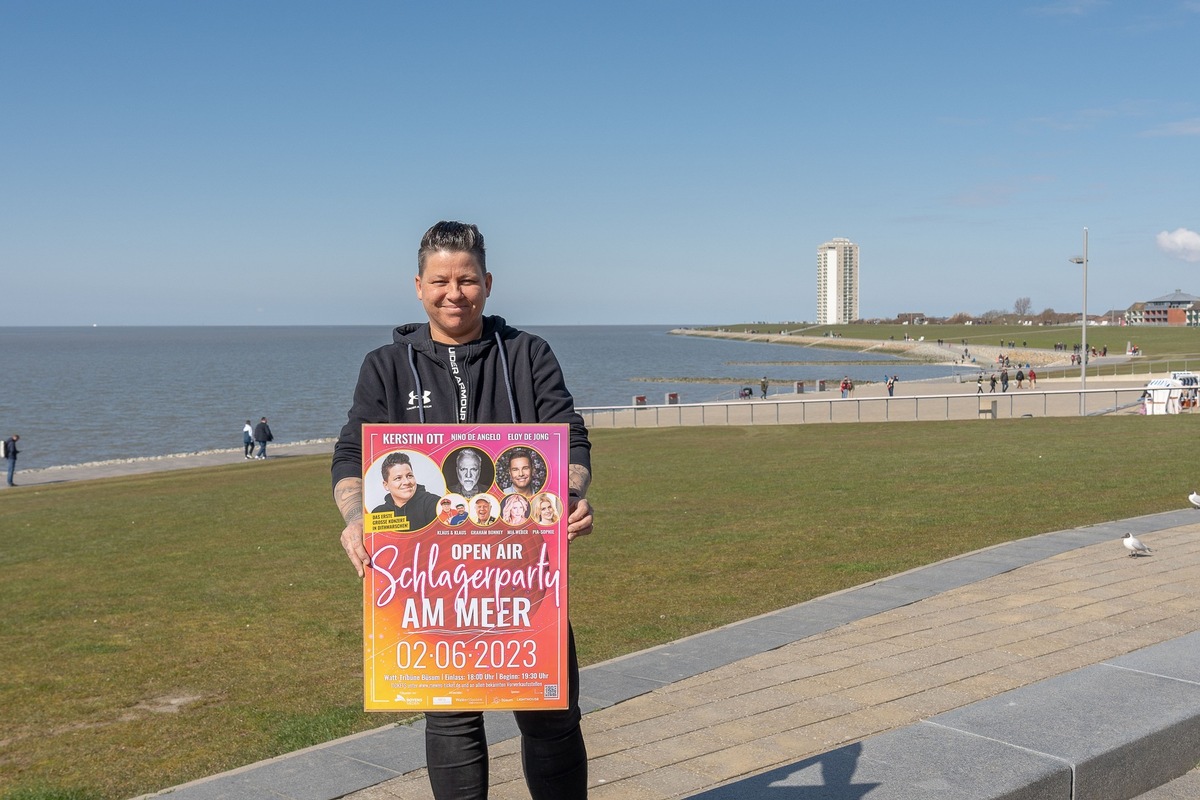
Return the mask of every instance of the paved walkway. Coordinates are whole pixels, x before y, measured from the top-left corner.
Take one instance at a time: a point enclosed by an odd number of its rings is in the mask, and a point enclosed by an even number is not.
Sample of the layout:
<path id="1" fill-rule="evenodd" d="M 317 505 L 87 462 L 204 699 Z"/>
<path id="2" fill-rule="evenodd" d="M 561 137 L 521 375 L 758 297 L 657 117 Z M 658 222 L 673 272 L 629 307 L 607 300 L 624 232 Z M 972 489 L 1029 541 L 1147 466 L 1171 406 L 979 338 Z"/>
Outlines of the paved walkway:
<path id="1" fill-rule="evenodd" d="M 1111 413 L 1135 413 L 1148 379 L 1144 377 L 1091 377 L 1086 393 L 1081 393 L 1079 380 L 1039 380 L 1037 389 L 1017 389 L 1014 380 L 1008 392 L 986 390 L 980 395 L 977 382 L 909 381 L 896 384 L 894 396 L 889 396 L 883 383 L 863 383 L 844 399 L 832 385 L 832 391 L 797 393 L 779 390 L 761 399 L 578 409 L 591 428 L 658 427 L 717 425 L 801 424 L 1002 419 L 1029 417 L 1073 417 Z"/>
<path id="2" fill-rule="evenodd" d="M 18 486 L 44 485 L 76 481 L 164 472 L 180 469 L 241 464 L 252 470 L 260 461 L 245 459 L 241 448 L 193 453 L 148 457 L 33 469 L 21 469 L 19 460 L 15 481 Z M 332 454 L 334 439 L 327 439 L 292 444 L 270 445 L 267 460 L 274 460 L 304 455 Z"/>
<path id="3" fill-rule="evenodd" d="M 803 800 L 970 798 L 1134 798 L 1188 771 L 1200 758 L 1200 511 L 1189 509 L 1038 536 L 994 547 L 585 669 L 581 681 L 593 800 L 665 800 L 672 798 Z M 172 799 L 427 800 L 421 725 L 380 729 L 170 790 Z M 511 715 L 489 714 L 493 800 L 526 799 Z M 1119 539 L 1130 530 L 1155 550 L 1151 556 L 1129 558 Z"/>

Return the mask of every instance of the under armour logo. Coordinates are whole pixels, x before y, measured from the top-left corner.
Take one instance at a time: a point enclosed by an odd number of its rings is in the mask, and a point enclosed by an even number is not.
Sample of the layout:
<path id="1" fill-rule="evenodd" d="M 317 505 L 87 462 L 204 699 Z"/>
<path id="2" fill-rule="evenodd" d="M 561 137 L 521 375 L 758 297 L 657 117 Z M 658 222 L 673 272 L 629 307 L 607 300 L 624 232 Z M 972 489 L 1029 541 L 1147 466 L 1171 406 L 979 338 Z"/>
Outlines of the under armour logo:
<path id="1" fill-rule="evenodd" d="M 420 397 L 420 403 L 421 407 L 427 408 L 431 407 L 431 390 L 425 390 Z M 418 407 L 418 398 L 415 392 L 410 391 L 408 409 L 412 410 Z"/>

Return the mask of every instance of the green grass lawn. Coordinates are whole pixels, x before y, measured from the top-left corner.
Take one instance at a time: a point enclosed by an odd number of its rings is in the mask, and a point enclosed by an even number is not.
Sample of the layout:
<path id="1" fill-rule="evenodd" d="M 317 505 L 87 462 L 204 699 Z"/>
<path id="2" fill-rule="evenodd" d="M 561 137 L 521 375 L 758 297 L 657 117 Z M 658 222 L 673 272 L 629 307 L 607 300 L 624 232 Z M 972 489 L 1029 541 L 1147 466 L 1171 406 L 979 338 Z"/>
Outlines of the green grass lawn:
<path id="1" fill-rule="evenodd" d="M 891 339 L 902 340 L 905 334 L 931 341 L 941 339 L 947 342 L 997 346 L 1006 346 L 1011 340 L 1019 346 L 1024 342 L 1031 348 L 1052 349 L 1056 343 L 1066 344 L 1068 348 L 1080 341 L 1081 328 L 1078 324 L 1061 326 L 979 325 L 921 325 L 913 326 L 889 324 L 819 325 L 799 325 L 795 323 L 739 323 L 719 326 L 728 331 L 755 330 L 762 333 L 777 333 L 784 330 L 817 337 L 832 333 L 848 338 L 887 340 Z M 1088 330 L 1088 345 L 1100 348 L 1107 345 L 1110 354 L 1123 354 L 1128 341 L 1141 347 L 1146 358 L 1157 358 L 1200 353 L 1200 328 L 1145 326 L 1105 326 L 1091 325 Z"/>
<path id="2" fill-rule="evenodd" d="M 0 494 L 0 666 L 0 797 L 47 800 L 118 799 L 149 792 L 398 719 L 361 712 L 361 589 L 337 542 L 341 524 L 330 500 L 327 458 L 294 458 L 268 462 L 249 472 L 240 465 L 46 487 L 23 487 Z M 1182 457 L 1199 421 L 1192 416 L 960 422 L 594 431 L 596 534 L 572 545 L 572 616 L 583 663 L 600 661 L 988 545 L 1051 530 L 1177 508 L 1195 486 Z"/>

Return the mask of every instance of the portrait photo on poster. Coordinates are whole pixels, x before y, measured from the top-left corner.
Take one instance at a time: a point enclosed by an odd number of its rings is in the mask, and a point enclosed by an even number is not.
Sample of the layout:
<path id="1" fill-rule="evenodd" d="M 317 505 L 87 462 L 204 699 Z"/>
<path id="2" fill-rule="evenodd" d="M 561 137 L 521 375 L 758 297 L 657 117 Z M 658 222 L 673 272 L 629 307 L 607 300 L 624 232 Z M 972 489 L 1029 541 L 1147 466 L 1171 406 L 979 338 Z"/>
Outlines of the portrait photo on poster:
<path id="1" fill-rule="evenodd" d="M 373 462 L 364 477 L 364 507 L 369 508 L 372 515 L 392 515 L 397 522 L 393 525 L 402 530 L 415 530 L 430 525 L 439 515 L 439 498 L 446 492 L 441 471 L 435 461 L 423 453 L 406 450 L 394 450 Z"/>
<path id="2" fill-rule="evenodd" d="M 451 451 L 443 463 L 443 477 L 448 491 L 469 497 L 487 491 L 493 485 L 495 477 L 495 466 L 488 455 L 477 447 L 465 446 Z"/>
<path id="3" fill-rule="evenodd" d="M 535 496 L 532 502 L 531 515 L 536 525 L 547 526 L 557 523 L 562 515 L 562 503 L 556 495 L 546 492 Z"/>
<path id="4" fill-rule="evenodd" d="M 532 447 L 520 446 L 507 449 L 496 459 L 496 483 L 505 494 L 520 494 L 530 498 L 546 485 L 547 475 L 547 464 L 544 456 Z"/>
<path id="5" fill-rule="evenodd" d="M 500 505 L 500 516 L 504 524 L 513 527 L 520 527 L 525 525 L 529 522 L 531 509 L 530 501 L 522 494 L 509 494 L 502 499 Z"/>
<path id="6" fill-rule="evenodd" d="M 472 510 L 472 519 L 478 527 L 490 527 L 498 521 L 498 503 L 495 497 L 489 494 L 480 494 L 472 498 L 469 505 Z"/>

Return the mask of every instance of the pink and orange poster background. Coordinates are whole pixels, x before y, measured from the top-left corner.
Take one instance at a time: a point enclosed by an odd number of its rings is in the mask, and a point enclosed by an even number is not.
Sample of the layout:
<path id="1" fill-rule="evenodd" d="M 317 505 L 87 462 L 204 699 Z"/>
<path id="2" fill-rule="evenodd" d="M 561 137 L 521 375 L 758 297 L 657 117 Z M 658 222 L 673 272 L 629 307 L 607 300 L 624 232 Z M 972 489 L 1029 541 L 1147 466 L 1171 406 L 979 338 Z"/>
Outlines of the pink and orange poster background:
<path id="1" fill-rule="evenodd" d="M 374 424 L 363 426 L 364 541 L 373 563 L 364 582 L 364 708 L 369 711 L 452 710 L 529 710 L 567 707 L 567 525 L 569 429 L 566 425 L 418 425 Z M 430 493 L 468 507 L 467 519 L 441 516 L 413 530 L 406 520 L 397 524 L 388 513 L 371 514 L 387 497 L 380 466 L 396 450 L 405 452 L 417 483 Z M 518 502 L 507 520 L 499 517 L 508 486 L 507 458 L 521 452 L 532 458 L 534 492 L 530 517 L 520 523 Z M 483 457 L 482 477 L 491 481 L 475 488 L 470 496 L 453 493 L 457 459 L 464 447 Z M 489 505 L 496 519 L 480 519 L 475 511 Z"/>

